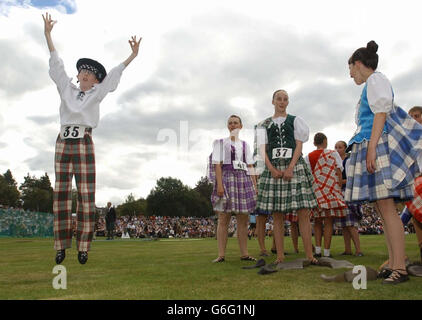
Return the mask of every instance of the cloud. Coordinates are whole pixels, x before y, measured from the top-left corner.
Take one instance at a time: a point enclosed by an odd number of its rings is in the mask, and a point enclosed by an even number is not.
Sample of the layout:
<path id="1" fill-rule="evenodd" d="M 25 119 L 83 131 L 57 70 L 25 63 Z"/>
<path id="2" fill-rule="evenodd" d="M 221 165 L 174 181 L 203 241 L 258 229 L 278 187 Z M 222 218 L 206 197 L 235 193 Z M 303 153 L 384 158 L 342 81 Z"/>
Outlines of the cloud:
<path id="1" fill-rule="evenodd" d="M 422 74 L 422 61 L 418 60 L 419 46 L 412 33 L 417 23 L 417 10 L 413 10 L 416 19 L 397 20 L 410 31 L 398 38 L 390 36 L 398 30 L 391 26 L 378 31 L 376 20 L 368 20 L 363 12 L 349 20 L 344 6 L 338 3 L 330 13 L 316 3 L 307 13 L 299 2 L 292 2 L 281 8 L 276 2 L 266 5 L 226 2 L 219 4 L 212 3 L 199 5 L 194 1 L 146 3 L 123 2 L 120 6 L 98 1 L 80 1 L 76 8 L 76 1 L 55 1 L 3 0 L 0 4 L 0 22 L 6 32 L 0 40 L 0 96 L 1 100 L 0 149 L 14 155 L 7 163 L 0 159 L 0 166 L 13 169 L 22 177 L 28 170 L 54 172 L 54 141 L 57 136 L 59 95 L 48 74 L 48 53 L 43 35 L 41 15 L 45 8 L 54 8 L 63 13 L 77 13 L 73 16 L 54 13 L 60 23 L 54 33 L 55 44 L 63 59 L 67 70 L 74 70 L 74 63 L 82 50 L 110 67 L 128 54 L 127 32 L 141 32 L 144 37 L 139 57 L 124 71 L 120 87 L 103 101 L 101 119 L 94 133 L 98 177 L 97 200 L 112 198 L 115 203 L 120 195 L 147 193 L 161 175 L 170 175 L 193 185 L 205 171 L 206 159 L 211 150 L 212 140 L 227 134 L 226 121 L 230 114 L 241 115 L 244 125 L 241 137 L 251 143 L 250 131 L 256 123 L 272 115 L 271 96 L 276 89 L 286 89 L 290 97 L 288 112 L 304 118 L 313 133 L 320 130 L 334 134 L 329 139 L 347 139 L 354 129 L 354 112 L 362 87 L 356 86 L 348 75 L 347 60 L 355 48 L 367 42 L 360 34 L 371 34 L 381 45 L 381 55 L 389 62 L 391 79 L 399 105 L 406 107 L 422 103 L 422 95 L 419 90 Z M 82 21 L 98 21 L 89 28 L 97 35 L 95 39 L 77 36 L 87 28 Z M 408 53 L 412 55 L 405 65 L 393 63 Z M 171 153 L 171 168 L 160 158 Z M 183 130 L 188 128 L 190 141 L 183 141 Z M 101 16 L 91 15 L 101 5 Z M 398 55 L 397 47 L 406 49 L 402 56 Z M 304 150 L 309 146 L 313 149 L 312 142 L 308 142 Z M 105 25 L 101 22 L 104 17 L 109 22 Z M 398 67 L 410 70 L 397 72 Z M 162 11 L 163 4 L 168 10 Z"/>
<path id="2" fill-rule="evenodd" d="M 107 164 L 103 163 L 106 159 L 103 154 L 102 158 L 99 162 L 103 168 L 107 166 L 107 173 L 102 175 L 101 176 L 101 184 L 110 188 L 129 190 L 137 188 L 141 184 L 142 178 L 141 169 L 143 164 L 148 157 L 144 154 L 134 152 L 136 153 L 129 153 L 122 156 L 124 157 L 116 157 L 114 154 L 110 160 L 109 158 Z"/>
<path id="3" fill-rule="evenodd" d="M 35 171 L 42 171 L 47 172 L 50 174 L 54 173 L 54 152 L 48 151 L 41 151 L 43 152 L 38 152 L 38 154 L 34 157 L 27 159 L 24 161 L 28 166 L 30 170 Z"/>
<path id="4" fill-rule="evenodd" d="M 30 170 L 39 171 L 44 171 L 50 173 L 54 172 L 54 146 L 48 145 L 47 141 L 43 139 L 43 135 L 37 135 L 31 137 L 23 138 L 23 142 L 29 147 L 36 150 L 36 156 L 29 158 L 23 161 L 28 165 Z"/>
<path id="5" fill-rule="evenodd" d="M 353 117 L 355 98 L 350 89 L 353 85 L 348 80 L 347 57 L 350 51 L 332 46 L 330 39 L 316 34 L 300 35 L 282 26 L 227 11 L 223 13 L 215 11 L 204 16 L 195 17 L 190 25 L 183 26 L 165 34 L 162 38 L 158 66 L 150 78 L 141 83 L 134 84 L 132 88 L 122 93 L 117 100 L 121 110 L 108 114 L 102 118 L 97 134 L 110 142 L 129 141 L 151 144 L 157 144 L 157 136 L 161 129 L 168 128 L 178 132 L 180 120 L 189 120 L 189 129 L 210 129 L 225 128 L 226 118 L 231 114 L 238 114 L 243 117 L 244 127 L 249 128 L 272 113 L 271 97 L 274 90 L 281 88 L 292 88 L 291 112 L 303 117 L 311 127 L 323 128 L 327 121 L 324 116 L 330 115 L 330 120 L 338 121 L 338 114 L 342 115 L 341 120 Z M 231 102 L 239 96 L 250 102 L 250 106 L 235 105 Z M 332 112 L 335 107 L 336 113 Z"/>
<path id="6" fill-rule="evenodd" d="M 392 81 L 393 88 L 395 95 L 395 99 L 396 103 L 400 105 L 403 109 L 407 110 L 414 106 L 422 106 L 422 94 L 420 90 L 422 83 L 422 60 L 418 60 L 412 69 L 390 80 Z"/>
<path id="7" fill-rule="evenodd" d="M 43 88 L 50 84 L 48 76 L 48 67 L 44 61 L 34 56 L 32 56 L 25 50 L 23 48 L 19 41 L 13 40 L 6 40 L 0 39 L 0 61 L 2 62 L 0 65 L 0 91 L 5 93 L 7 97 L 18 97 L 30 91 L 35 91 Z"/>
<path id="8" fill-rule="evenodd" d="M 54 123 L 55 125 L 58 121 L 58 115 L 53 115 L 51 116 L 31 116 L 27 117 L 27 119 L 32 121 L 38 125 L 44 126 L 43 125 Z"/>

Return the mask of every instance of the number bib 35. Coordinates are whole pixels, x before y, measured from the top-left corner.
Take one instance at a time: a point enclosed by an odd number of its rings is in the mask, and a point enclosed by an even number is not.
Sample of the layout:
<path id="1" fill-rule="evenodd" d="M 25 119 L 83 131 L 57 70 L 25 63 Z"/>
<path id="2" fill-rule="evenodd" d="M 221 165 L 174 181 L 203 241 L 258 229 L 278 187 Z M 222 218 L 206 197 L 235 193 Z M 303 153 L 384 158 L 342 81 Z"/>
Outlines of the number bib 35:
<path id="1" fill-rule="evenodd" d="M 293 157 L 292 156 L 292 149 L 290 148 L 274 148 L 272 151 L 272 159 L 284 158 L 284 159 Z"/>
<path id="2" fill-rule="evenodd" d="M 85 133 L 85 126 L 77 125 L 63 125 L 65 126 L 61 126 L 60 135 L 61 139 L 76 139 L 83 138 Z"/>
<path id="3" fill-rule="evenodd" d="M 235 170 L 239 170 L 248 171 L 247 168 L 247 167 L 246 163 L 245 163 L 241 161 L 235 161 L 237 160 L 233 161 L 233 167 Z"/>

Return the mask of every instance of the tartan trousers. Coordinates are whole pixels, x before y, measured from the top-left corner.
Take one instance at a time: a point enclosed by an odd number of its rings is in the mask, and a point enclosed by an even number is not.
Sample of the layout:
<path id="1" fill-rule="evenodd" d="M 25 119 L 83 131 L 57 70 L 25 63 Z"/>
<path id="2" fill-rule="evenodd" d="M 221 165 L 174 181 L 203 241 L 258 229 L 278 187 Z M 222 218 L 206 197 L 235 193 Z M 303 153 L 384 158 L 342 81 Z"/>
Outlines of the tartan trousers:
<path id="1" fill-rule="evenodd" d="M 72 180 L 74 175 L 78 192 L 77 201 L 76 241 L 78 251 L 89 251 L 94 232 L 95 222 L 95 157 L 94 146 L 91 133 L 93 129 L 86 129 L 84 137 L 79 139 L 61 139 L 59 135 L 56 141 L 55 156 L 55 184 L 53 205 L 54 221 L 54 248 L 57 250 L 71 248 L 73 231 L 72 226 Z"/>

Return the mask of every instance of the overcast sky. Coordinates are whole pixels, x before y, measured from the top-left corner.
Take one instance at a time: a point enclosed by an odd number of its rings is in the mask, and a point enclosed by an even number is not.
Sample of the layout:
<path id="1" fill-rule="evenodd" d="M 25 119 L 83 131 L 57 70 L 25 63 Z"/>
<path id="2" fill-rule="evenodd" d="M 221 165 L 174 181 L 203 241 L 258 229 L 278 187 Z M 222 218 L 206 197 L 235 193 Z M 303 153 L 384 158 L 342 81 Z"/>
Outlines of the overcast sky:
<path id="1" fill-rule="evenodd" d="M 347 61 L 354 50 L 374 39 L 379 45 L 379 69 L 392 81 L 397 104 L 406 110 L 415 105 L 422 105 L 422 49 L 419 1 L 229 1 L 136 1 L 66 0 L 60 1 L 0 0 L 0 173 L 10 169 L 20 185 L 28 172 L 39 177 L 47 171 L 54 187 L 54 149 L 59 127 L 59 94 L 48 74 L 49 54 L 43 32 L 42 13 L 49 11 L 57 22 L 52 33 L 53 41 L 69 75 L 76 81 L 75 62 L 81 57 L 89 57 L 101 61 L 108 71 L 126 59 L 132 53 L 127 40 L 133 35 L 143 36 L 139 55 L 125 70 L 117 90 L 106 97 L 101 104 L 100 124 L 93 132 L 96 154 L 97 182 L 96 204 L 103 207 L 108 200 L 118 205 L 131 193 L 137 198 L 147 196 L 158 178 L 172 176 L 192 187 L 206 172 L 206 162 L 214 139 L 227 136 L 226 122 L 229 115 L 236 114 L 242 118 L 244 126 L 240 136 L 252 146 L 254 125 L 273 114 L 272 93 L 277 89 L 287 89 L 290 99 L 288 112 L 302 117 L 311 129 L 310 139 L 304 146 L 304 154 L 313 150 L 312 139 L 316 132 L 324 132 L 328 137 L 329 148 L 333 148 L 336 141 L 350 139 L 355 129 L 354 114 L 362 87 L 356 86 L 349 75 Z"/>

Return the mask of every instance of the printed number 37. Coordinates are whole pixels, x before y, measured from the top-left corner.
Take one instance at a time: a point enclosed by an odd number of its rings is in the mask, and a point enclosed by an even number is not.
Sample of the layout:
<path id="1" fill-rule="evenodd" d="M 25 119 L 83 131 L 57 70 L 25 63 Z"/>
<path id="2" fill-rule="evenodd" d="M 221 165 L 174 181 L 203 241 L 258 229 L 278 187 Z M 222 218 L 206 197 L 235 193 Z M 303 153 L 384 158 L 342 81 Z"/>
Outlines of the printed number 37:
<path id="1" fill-rule="evenodd" d="M 276 156 L 279 157 L 281 156 L 281 152 L 283 152 L 283 157 L 285 157 L 288 150 L 289 149 L 278 149 L 276 152 Z"/>

